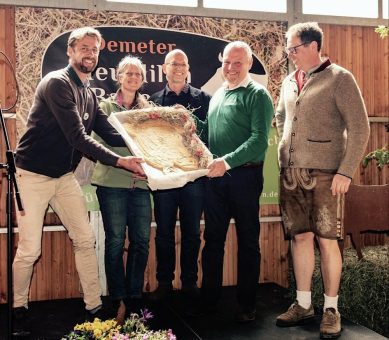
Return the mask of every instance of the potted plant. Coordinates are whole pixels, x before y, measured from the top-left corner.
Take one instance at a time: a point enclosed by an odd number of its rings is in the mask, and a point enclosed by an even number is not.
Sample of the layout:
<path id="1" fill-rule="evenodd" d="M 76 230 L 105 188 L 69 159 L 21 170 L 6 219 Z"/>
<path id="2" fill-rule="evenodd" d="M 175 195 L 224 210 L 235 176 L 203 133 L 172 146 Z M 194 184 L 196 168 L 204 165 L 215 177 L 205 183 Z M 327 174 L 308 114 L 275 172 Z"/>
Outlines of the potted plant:
<path id="1" fill-rule="evenodd" d="M 363 162 L 363 167 L 366 168 L 371 161 L 375 160 L 376 161 L 377 169 L 381 171 L 384 167 L 385 165 L 389 165 L 389 151 L 386 146 L 385 146 L 380 149 L 377 149 L 369 153 L 364 157 Z"/>
<path id="2" fill-rule="evenodd" d="M 379 25 L 379 26 L 375 28 L 375 32 L 379 34 L 381 39 L 383 39 L 389 35 L 389 27 L 383 26 L 385 25 Z"/>

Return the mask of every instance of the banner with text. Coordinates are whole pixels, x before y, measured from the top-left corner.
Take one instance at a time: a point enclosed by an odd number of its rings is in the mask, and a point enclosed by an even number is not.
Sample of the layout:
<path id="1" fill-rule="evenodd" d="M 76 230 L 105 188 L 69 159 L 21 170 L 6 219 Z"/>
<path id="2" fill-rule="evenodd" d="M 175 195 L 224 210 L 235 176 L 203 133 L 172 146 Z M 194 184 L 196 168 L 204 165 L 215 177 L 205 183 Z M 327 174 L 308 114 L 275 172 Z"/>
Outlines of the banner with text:
<path id="1" fill-rule="evenodd" d="M 102 99 L 117 91 L 115 69 L 120 60 L 125 56 L 129 54 L 139 57 L 146 71 L 146 82 L 141 92 L 149 95 L 162 89 L 166 83 L 162 68 L 166 54 L 173 49 L 180 48 L 188 55 L 190 67 L 188 82 L 192 85 L 205 91 L 212 95 L 223 83 L 221 72 L 221 55 L 225 46 L 229 41 L 204 35 L 165 29 L 152 29 L 154 28 L 120 26 L 118 27 L 102 26 L 96 28 L 101 32 L 103 39 L 98 64 L 91 81 L 91 86 L 98 98 Z M 265 180 L 263 193 L 261 199 L 261 204 L 278 204 L 277 138 L 274 128 L 269 137 L 269 148 L 265 163 L 264 176 Z M 52 71 L 65 67 L 68 63 L 68 58 L 65 53 L 70 32 L 65 32 L 54 39 L 47 47 L 43 57 L 41 72 L 42 77 Z M 254 62 L 249 74 L 256 81 L 267 87 L 268 83 L 268 77 L 264 65 L 258 57 L 254 55 Z M 93 186 L 86 185 L 84 189 L 90 210 L 98 209 Z M 89 169 L 77 172 L 83 176 L 90 170 L 90 165 L 81 164 Z"/>

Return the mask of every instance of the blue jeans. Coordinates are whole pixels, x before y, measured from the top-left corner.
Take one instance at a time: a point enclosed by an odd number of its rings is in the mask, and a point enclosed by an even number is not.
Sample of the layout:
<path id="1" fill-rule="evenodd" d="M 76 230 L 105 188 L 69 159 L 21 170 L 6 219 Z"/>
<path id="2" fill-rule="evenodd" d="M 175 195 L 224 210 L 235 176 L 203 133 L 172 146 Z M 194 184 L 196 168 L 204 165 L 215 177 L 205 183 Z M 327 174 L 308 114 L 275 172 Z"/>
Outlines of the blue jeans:
<path id="1" fill-rule="evenodd" d="M 136 188 L 132 189 L 122 188 L 113 188 L 98 186 L 96 192 L 98 197 L 104 225 L 105 235 L 105 265 L 107 281 L 110 296 L 114 300 L 122 300 L 126 298 L 137 298 L 142 296 L 144 281 L 144 272 L 147 264 L 149 249 L 149 244 L 151 221 L 151 205 L 150 194 L 148 190 Z M 123 257 L 124 246 L 126 237 L 126 226 L 129 241 L 129 245 L 126 266 L 126 271 L 124 270 Z"/>
<path id="2" fill-rule="evenodd" d="M 174 273 L 176 261 L 175 250 L 175 228 L 178 208 L 181 233 L 181 254 L 180 258 L 181 268 L 181 281 L 183 286 L 190 286 L 196 284 L 197 280 L 198 264 L 198 256 L 200 244 L 200 221 L 204 206 L 205 188 L 205 178 L 200 178 L 194 182 L 190 182 L 181 188 L 165 190 L 160 190 L 153 192 L 154 204 L 154 212 L 157 225 L 156 236 L 157 272 L 157 279 L 160 284 L 170 284 L 174 278 Z"/>
<path id="3" fill-rule="evenodd" d="M 256 291 L 259 279 L 260 267 L 260 261 L 259 236 L 260 232 L 259 213 L 259 200 L 263 185 L 263 171 L 262 166 L 256 168 L 240 167 L 229 170 L 224 176 L 210 179 L 207 183 L 206 188 L 205 223 L 204 239 L 205 243 L 202 253 L 202 267 L 203 271 L 202 286 L 202 294 L 206 303 L 213 305 L 218 301 L 221 292 L 223 273 L 223 265 L 225 241 L 231 218 L 235 219 L 238 248 L 237 260 L 237 298 L 240 308 L 244 311 L 251 311 L 255 309 L 256 299 Z"/>

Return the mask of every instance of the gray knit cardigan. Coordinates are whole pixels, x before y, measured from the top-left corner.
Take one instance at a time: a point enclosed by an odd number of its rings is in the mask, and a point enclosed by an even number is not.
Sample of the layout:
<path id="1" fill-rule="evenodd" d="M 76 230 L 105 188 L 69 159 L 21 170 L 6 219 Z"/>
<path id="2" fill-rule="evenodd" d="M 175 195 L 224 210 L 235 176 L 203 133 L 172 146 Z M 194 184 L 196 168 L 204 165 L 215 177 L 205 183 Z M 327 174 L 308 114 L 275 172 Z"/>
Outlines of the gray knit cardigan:
<path id="1" fill-rule="evenodd" d="M 370 130 L 367 113 L 361 93 L 353 76 L 349 71 L 335 64 L 331 64 L 327 68 L 320 72 L 312 74 L 299 95 L 294 71 L 283 81 L 280 98 L 276 112 L 276 122 L 278 133 L 281 138 L 279 145 L 279 161 L 280 167 L 286 167 L 334 170 L 338 173 L 352 178 L 365 152 Z"/>

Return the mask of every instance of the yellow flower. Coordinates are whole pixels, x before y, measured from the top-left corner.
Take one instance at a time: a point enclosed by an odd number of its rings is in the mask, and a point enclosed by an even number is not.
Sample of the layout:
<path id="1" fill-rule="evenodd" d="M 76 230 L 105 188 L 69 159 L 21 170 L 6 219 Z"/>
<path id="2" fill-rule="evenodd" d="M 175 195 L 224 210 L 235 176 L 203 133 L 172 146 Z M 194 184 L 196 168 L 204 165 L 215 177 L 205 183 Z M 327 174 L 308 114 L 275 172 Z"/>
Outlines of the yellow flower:
<path id="1" fill-rule="evenodd" d="M 101 339 L 99 338 L 101 337 L 103 333 L 102 333 L 101 329 L 95 329 L 93 333 L 95 338 L 97 339 Z"/>

